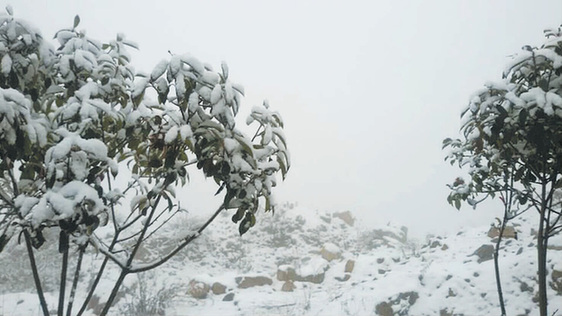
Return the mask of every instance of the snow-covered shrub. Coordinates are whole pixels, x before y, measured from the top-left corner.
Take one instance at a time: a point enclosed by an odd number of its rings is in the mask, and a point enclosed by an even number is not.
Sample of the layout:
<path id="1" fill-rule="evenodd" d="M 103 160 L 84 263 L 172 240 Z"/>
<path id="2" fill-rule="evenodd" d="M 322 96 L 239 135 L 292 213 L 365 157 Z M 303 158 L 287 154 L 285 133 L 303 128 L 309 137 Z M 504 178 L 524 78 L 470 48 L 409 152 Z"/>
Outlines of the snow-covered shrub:
<path id="1" fill-rule="evenodd" d="M 165 315 L 165 310 L 174 298 L 185 292 L 185 288 L 178 284 L 158 284 L 155 277 L 155 273 L 153 271 L 137 274 L 137 281 L 132 286 L 125 288 L 125 303 L 119 305 L 120 315 L 127 315 L 131 316 L 144 315 L 148 316 Z"/>
<path id="2" fill-rule="evenodd" d="M 54 242 L 62 255 L 59 312 L 63 311 L 69 256 L 75 257 L 77 267 L 72 285 L 70 303 L 74 300 L 83 254 L 93 248 L 105 257 L 86 298 L 86 303 L 95 289 L 109 259 L 122 269 L 102 314 L 106 314 L 126 275 L 153 269 L 166 262 L 197 237 L 221 212 L 233 209 L 232 221 L 238 224 L 239 235 L 245 234 L 255 223 L 258 207 L 270 212 L 274 208 L 272 193 L 278 172 L 284 178 L 290 165 L 281 116 L 270 109 L 267 102 L 253 108 L 245 123 L 256 127 L 255 133 L 247 135 L 237 128 L 235 119 L 241 105 L 243 88 L 229 80 L 229 68 L 224 62 L 218 72 L 188 54 L 174 54 L 162 61 L 148 75 L 134 71 L 128 50 L 137 46 L 120 34 L 113 40 L 102 43 L 76 28 L 81 20 L 76 16 L 72 27 L 55 33 L 55 46 L 44 38 L 38 30 L 26 22 L 15 18 L 11 7 L 7 7 L 7 14 L 0 15 L 0 252 L 15 236 L 24 241 L 44 314 L 48 314 L 33 249 Z M 185 212 L 176 193 L 197 169 L 215 181 L 223 202 L 209 218 L 173 233 L 163 228 L 177 215 Z M 159 245 L 158 238 L 169 238 L 172 242 L 164 243 L 165 251 L 150 251 L 140 266 L 136 260 L 143 245 Z M 48 240 L 43 233 L 48 230 L 56 231 L 56 240 Z"/>

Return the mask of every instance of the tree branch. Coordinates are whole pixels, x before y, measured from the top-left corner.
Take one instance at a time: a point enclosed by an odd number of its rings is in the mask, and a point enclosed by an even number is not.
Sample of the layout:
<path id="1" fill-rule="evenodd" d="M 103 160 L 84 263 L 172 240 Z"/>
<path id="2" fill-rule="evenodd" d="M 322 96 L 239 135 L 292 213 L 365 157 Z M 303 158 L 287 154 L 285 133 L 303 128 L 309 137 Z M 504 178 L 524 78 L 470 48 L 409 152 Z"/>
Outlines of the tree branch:
<path id="1" fill-rule="evenodd" d="M 138 268 L 131 268 L 129 272 L 132 273 L 137 273 L 142 272 L 153 269 L 161 265 L 166 262 L 186 246 L 195 239 L 201 235 L 201 234 L 207 227 L 218 215 L 221 211 L 225 209 L 223 203 L 215 212 L 197 231 L 197 232 L 185 238 L 182 243 L 178 246 L 166 256 L 160 259 L 155 262 L 142 266 Z"/>

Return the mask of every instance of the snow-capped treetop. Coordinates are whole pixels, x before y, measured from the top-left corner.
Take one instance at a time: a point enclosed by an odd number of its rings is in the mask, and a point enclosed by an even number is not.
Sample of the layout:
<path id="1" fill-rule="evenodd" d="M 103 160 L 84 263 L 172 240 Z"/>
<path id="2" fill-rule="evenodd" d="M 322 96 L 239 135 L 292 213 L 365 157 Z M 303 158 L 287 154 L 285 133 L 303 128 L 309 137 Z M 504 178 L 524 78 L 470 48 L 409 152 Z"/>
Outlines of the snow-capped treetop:
<path id="1" fill-rule="evenodd" d="M 444 147 L 451 149 L 448 158 L 452 164 L 456 162 L 461 166 L 467 165 L 471 182 L 457 181 L 451 186 L 453 191 L 449 198 L 450 202 L 460 208 L 460 200 L 467 199 L 474 201 L 473 195 L 479 192 L 497 192 L 502 186 L 505 168 L 515 168 L 514 181 L 529 184 L 539 181 L 540 175 L 551 175 L 561 171 L 557 164 L 562 158 L 562 147 L 558 145 L 562 142 L 562 37 L 561 28 L 545 30 L 546 42 L 540 47 L 524 46 L 521 52 L 513 56 L 505 69 L 502 81 L 486 83 L 485 88 L 474 94 L 462 115 L 462 132 L 464 139 L 444 139 Z M 520 192 L 521 202 L 526 202 L 525 193 Z M 524 170 L 535 170 L 528 173 Z"/>
<path id="2" fill-rule="evenodd" d="M 163 198 L 168 201 L 169 210 L 180 207 L 174 200 L 174 186 L 185 184 L 188 177 L 188 167 L 194 163 L 208 177 L 212 177 L 225 193 L 223 209 L 236 208 L 234 222 L 240 221 L 240 233 L 246 232 L 255 222 L 255 214 L 262 198 L 266 212 L 273 209 L 272 189 L 276 184 L 275 175 L 279 170 L 284 178 L 290 164 L 280 114 L 269 110 L 268 106 L 254 108 L 248 123 L 256 122 L 257 131 L 253 138 L 236 129 L 236 119 L 244 89 L 229 80 L 229 70 L 225 62 L 218 73 L 191 55 L 174 55 L 159 62 L 149 75 L 135 72 L 127 49 L 137 47 L 120 34 L 106 44 L 91 38 L 83 31 L 78 31 L 79 17 L 75 18 L 73 27 L 55 33 L 56 47 L 44 40 L 40 33 L 27 23 L 14 17 L 11 9 L 0 17 L 0 170 L 4 191 L 1 195 L 0 250 L 18 230 L 29 230 L 37 247 L 44 241 L 40 231 L 45 227 L 59 226 L 74 237 L 89 235 L 108 218 L 127 218 L 126 222 L 113 224 L 126 226 L 132 215 L 116 216 L 116 212 L 146 212 Z M 129 165 L 133 181 L 119 191 L 112 190 L 110 178 Z M 116 211 L 115 206 L 127 195 L 115 192 L 128 192 L 145 198 L 135 198 L 129 209 Z"/>

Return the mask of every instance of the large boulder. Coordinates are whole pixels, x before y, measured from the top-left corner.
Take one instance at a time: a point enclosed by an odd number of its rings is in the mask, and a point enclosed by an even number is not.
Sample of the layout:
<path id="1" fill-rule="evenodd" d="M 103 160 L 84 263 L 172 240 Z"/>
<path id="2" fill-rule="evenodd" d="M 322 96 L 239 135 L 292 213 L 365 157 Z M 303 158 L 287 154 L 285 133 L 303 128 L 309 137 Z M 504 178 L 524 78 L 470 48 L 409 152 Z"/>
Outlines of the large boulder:
<path id="1" fill-rule="evenodd" d="M 218 295 L 226 293 L 226 286 L 218 282 L 214 282 L 211 287 L 211 292 L 212 290 L 213 294 Z"/>
<path id="2" fill-rule="evenodd" d="M 191 296 L 197 299 L 205 299 L 210 291 L 210 287 L 207 283 L 200 281 L 195 280 L 191 280 L 188 285 L 187 293 Z"/>
<path id="3" fill-rule="evenodd" d="M 278 267 L 277 274 L 277 279 L 280 281 L 290 281 L 288 280 L 295 281 L 296 279 L 296 271 L 293 266 L 287 265 L 282 265 Z"/>
<path id="4" fill-rule="evenodd" d="M 309 282 L 319 284 L 324 281 L 325 273 L 329 268 L 329 264 L 328 261 L 322 258 L 314 258 L 309 261 L 301 265 L 297 271 L 296 280 L 297 281 L 305 282 Z"/>
<path id="5" fill-rule="evenodd" d="M 332 243 L 325 243 L 322 248 L 320 252 L 320 253 L 322 257 L 323 258 L 329 262 L 335 260 L 340 259 L 342 251 L 339 247 Z"/>
<path id="6" fill-rule="evenodd" d="M 273 282 L 271 278 L 263 276 L 246 276 L 242 277 L 239 277 L 235 278 L 236 283 L 238 284 L 238 288 L 244 289 L 257 286 L 271 285 Z"/>
<path id="7" fill-rule="evenodd" d="M 294 281 L 315 283 L 318 284 L 323 282 L 325 277 L 325 273 L 329 268 L 329 264 L 325 259 L 321 258 L 314 258 L 304 263 L 303 263 L 296 269 L 290 265 L 282 265 L 278 267 L 277 274 L 277 279 L 280 281 Z"/>

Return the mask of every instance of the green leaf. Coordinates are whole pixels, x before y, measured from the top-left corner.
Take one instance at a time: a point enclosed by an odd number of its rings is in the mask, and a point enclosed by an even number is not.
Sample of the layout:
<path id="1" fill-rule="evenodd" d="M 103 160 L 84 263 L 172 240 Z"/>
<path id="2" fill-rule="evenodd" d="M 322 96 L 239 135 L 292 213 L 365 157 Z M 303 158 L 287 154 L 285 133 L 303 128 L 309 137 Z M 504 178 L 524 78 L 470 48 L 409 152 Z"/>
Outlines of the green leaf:
<path id="1" fill-rule="evenodd" d="M 2 252 L 5 246 L 6 246 L 10 239 L 7 235 L 1 235 L 0 238 L 0 253 Z"/>
<path id="2" fill-rule="evenodd" d="M 522 109 L 519 113 L 519 118 L 518 116 L 519 122 L 522 128 L 524 126 L 528 115 L 528 113 L 526 109 Z"/>
<path id="3" fill-rule="evenodd" d="M 79 15 L 76 15 L 74 19 L 74 23 L 73 25 L 75 25 L 72 27 L 76 28 L 79 24 L 80 22 L 80 18 Z"/>
<path id="4" fill-rule="evenodd" d="M 265 211 L 267 212 L 271 210 L 272 210 L 272 209 L 269 196 L 265 196 Z"/>
<path id="5" fill-rule="evenodd" d="M 277 159 L 278 162 L 281 169 L 282 177 L 284 181 L 286 176 L 287 170 L 286 166 L 282 158 L 278 156 Z"/>
<path id="6" fill-rule="evenodd" d="M 248 212 L 247 211 L 246 216 L 248 219 L 250 226 L 251 227 L 255 226 L 256 220 L 254 213 L 250 212 Z"/>
<path id="7" fill-rule="evenodd" d="M 245 209 L 246 208 L 238 208 L 237 212 L 232 216 L 232 220 L 235 224 L 236 223 L 242 219 L 244 215 Z"/>
<path id="8" fill-rule="evenodd" d="M 545 79 L 544 78 L 540 80 L 538 86 L 539 84 L 539 86 L 544 92 L 548 92 L 549 88 L 549 82 Z"/>
<path id="9" fill-rule="evenodd" d="M 240 222 L 239 226 L 239 230 L 240 236 L 241 236 L 247 232 L 251 226 L 251 224 L 247 216 Z"/>
<path id="10" fill-rule="evenodd" d="M 252 143 L 248 141 L 245 137 L 239 135 L 235 135 L 234 137 L 242 147 L 243 150 L 247 153 L 253 157 L 254 155 L 252 148 L 253 147 Z"/>
<path id="11" fill-rule="evenodd" d="M 458 210 L 460 210 L 461 206 L 461 201 L 459 199 L 455 199 L 454 204 L 455 202 L 455 208 Z"/>
<path id="12" fill-rule="evenodd" d="M 36 231 L 34 236 L 31 238 L 32 245 L 35 249 L 39 249 L 44 243 L 46 241 L 41 231 L 39 230 L 40 231 Z"/>

